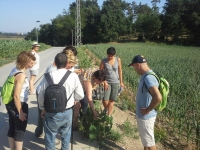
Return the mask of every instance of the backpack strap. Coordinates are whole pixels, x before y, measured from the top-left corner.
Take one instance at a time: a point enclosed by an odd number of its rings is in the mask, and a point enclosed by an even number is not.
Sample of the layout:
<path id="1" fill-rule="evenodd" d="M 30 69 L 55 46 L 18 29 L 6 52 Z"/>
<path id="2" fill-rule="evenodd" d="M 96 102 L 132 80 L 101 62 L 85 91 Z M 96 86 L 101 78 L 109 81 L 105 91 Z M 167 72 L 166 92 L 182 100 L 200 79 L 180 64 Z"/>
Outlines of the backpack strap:
<path id="1" fill-rule="evenodd" d="M 19 74 L 23 72 L 17 72 L 17 73 L 12 76 L 17 76 Z"/>
<path id="2" fill-rule="evenodd" d="M 53 85 L 54 84 L 51 77 L 49 73 L 48 73 L 44 74 L 44 75 L 49 85 Z"/>
<path id="3" fill-rule="evenodd" d="M 71 73 L 72 72 L 68 70 L 58 84 L 61 86 L 62 86 L 67 79 L 68 77 Z"/>

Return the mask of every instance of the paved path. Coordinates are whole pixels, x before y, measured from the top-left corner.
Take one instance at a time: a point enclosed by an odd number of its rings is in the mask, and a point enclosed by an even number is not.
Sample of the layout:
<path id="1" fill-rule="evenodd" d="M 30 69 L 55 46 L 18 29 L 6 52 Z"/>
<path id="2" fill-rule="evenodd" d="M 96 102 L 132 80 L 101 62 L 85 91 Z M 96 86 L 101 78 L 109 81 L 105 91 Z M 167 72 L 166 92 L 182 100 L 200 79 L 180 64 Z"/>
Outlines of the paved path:
<path id="1" fill-rule="evenodd" d="M 37 109 L 37 105 L 36 96 L 34 95 L 29 95 L 29 99 L 28 103 L 29 107 L 29 114 L 28 123 L 25 136 L 24 142 L 24 146 L 23 150 L 43 150 L 45 149 L 44 144 L 44 137 L 38 138 L 34 137 L 34 133 L 37 123 L 37 116 L 38 114 Z M 8 116 L 4 105 L 1 102 L 0 109 L 0 150 L 9 150 L 8 139 L 7 141 L 8 121 Z M 39 53 L 41 59 L 40 72 L 36 79 L 36 82 L 35 87 L 39 83 L 41 79 L 46 67 L 52 62 L 56 54 L 60 52 L 63 48 L 64 47 L 54 47 Z M 91 142 L 80 134 L 80 132 L 76 131 L 77 132 L 73 132 L 73 149 L 76 150 L 97 150 L 98 148 L 96 142 Z M 1 67 L 0 68 L 1 75 L 0 82 L 0 90 L 2 86 L 7 77 L 11 70 L 15 65 L 16 64 L 12 63 Z M 56 149 L 60 149 L 61 146 L 60 137 L 58 136 L 56 141 L 57 145 L 56 144 Z M 27 75 L 29 78 L 29 74 L 27 70 Z M 71 143 L 70 145 L 70 150 L 71 148 Z"/>

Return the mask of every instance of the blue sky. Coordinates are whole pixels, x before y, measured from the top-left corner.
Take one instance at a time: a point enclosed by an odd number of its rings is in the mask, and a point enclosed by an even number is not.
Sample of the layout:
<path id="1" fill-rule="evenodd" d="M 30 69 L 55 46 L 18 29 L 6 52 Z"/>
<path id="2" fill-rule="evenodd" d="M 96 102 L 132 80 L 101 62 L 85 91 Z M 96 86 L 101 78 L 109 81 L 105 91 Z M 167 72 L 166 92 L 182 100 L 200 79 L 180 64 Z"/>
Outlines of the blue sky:
<path id="1" fill-rule="evenodd" d="M 63 9 L 66 9 L 68 12 L 69 5 L 74 2 L 76 2 L 76 0 L 0 0 L 0 32 L 14 32 L 21 33 L 30 32 L 33 28 L 37 27 L 41 24 L 51 23 L 50 22 L 52 21 L 50 19 L 56 18 L 57 14 L 62 14 Z M 129 2 L 135 1 L 138 5 L 140 1 L 144 4 L 147 3 L 151 8 L 151 0 L 126 0 L 124 1 Z M 161 3 L 157 6 L 161 7 L 164 6 L 165 0 L 161 0 Z M 98 0 L 99 7 L 100 6 L 102 6 L 104 0 Z M 36 23 L 37 20 L 40 20 L 40 23 Z"/>

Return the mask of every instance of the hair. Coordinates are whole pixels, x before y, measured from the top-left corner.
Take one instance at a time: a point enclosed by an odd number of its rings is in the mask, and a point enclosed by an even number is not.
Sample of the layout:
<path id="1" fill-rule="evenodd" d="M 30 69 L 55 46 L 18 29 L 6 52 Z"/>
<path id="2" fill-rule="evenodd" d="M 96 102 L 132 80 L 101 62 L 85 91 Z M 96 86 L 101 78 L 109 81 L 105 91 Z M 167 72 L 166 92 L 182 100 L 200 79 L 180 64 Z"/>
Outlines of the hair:
<path id="1" fill-rule="evenodd" d="M 106 77 L 105 72 L 102 70 L 98 70 L 94 72 L 93 75 L 97 80 L 101 81 L 105 81 Z"/>
<path id="2" fill-rule="evenodd" d="M 67 59 L 66 55 L 62 53 L 58 53 L 55 57 L 54 61 L 56 66 L 57 66 L 57 69 L 65 68 L 66 67 Z"/>
<path id="3" fill-rule="evenodd" d="M 67 59 L 67 62 L 70 63 L 77 64 L 77 60 L 75 56 L 74 57 L 74 53 L 70 50 L 66 50 L 68 51 L 61 52 L 66 55 Z"/>
<path id="4" fill-rule="evenodd" d="M 111 55 L 115 55 L 116 53 L 116 51 L 114 47 L 111 47 L 107 49 L 107 54 Z"/>
<path id="5" fill-rule="evenodd" d="M 66 51 L 71 50 L 73 52 L 74 56 L 77 56 L 78 53 L 75 47 L 71 45 L 69 45 L 65 47 L 62 52 L 66 53 Z"/>
<path id="6" fill-rule="evenodd" d="M 17 57 L 16 62 L 16 68 L 19 69 L 19 70 L 24 68 L 30 61 L 31 60 L 35 61 L 36 59 L 36 57 L 30 52 L 26 51 L 22 51 Z"/>

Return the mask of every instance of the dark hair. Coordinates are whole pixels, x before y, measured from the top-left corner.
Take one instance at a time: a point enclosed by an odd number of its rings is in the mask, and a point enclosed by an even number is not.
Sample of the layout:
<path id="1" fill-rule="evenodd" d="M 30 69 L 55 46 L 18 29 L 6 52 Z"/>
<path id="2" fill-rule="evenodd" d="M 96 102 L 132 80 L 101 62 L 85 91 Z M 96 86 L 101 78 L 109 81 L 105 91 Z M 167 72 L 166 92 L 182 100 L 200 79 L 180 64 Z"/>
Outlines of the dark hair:
<path id="1" fill-rule="evenodd" d="M 58 53 L 55 57 L 54 61 L 56 66 L 57 66 L 58 69 L 65 68 L 66 67 L 67 59 L 66 55 L 62 53 Z"/>
<path id="2" fill-rule="evenodd" d="M 65 47 L 62 52 L 66 53 L 66 51 L 71 50 L 73 52 L 74 56 L 77 56 L 77 52 L 78 53 L 75 47 L 71 45 L 69 45 Z"/>
<path id="3" fill-rule="evenodd" d="M 111 47 L 107 49 L 107 54 L 111 55 L 115 55 L 116 53 L 116 51 L 114 47 Z"/>
<path id="4" fill-rule="evenodd" d="M 105 81 L 106 77 L 106 76 L 103 70 L 98 70 L 94 72 L 93 75 L 97 80 L 101 81 Z"/>

